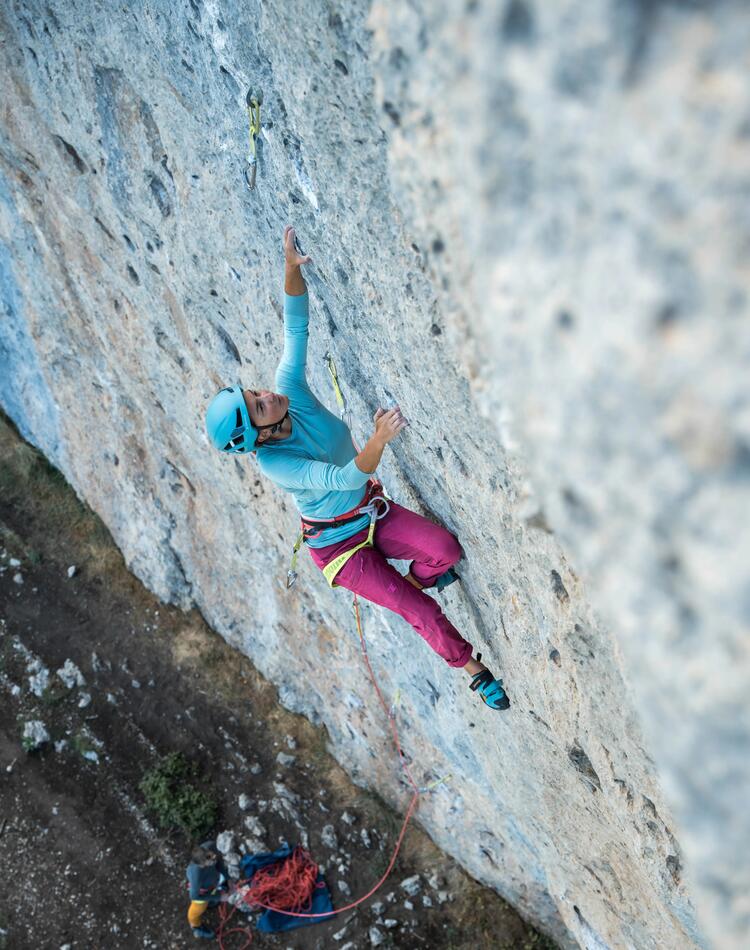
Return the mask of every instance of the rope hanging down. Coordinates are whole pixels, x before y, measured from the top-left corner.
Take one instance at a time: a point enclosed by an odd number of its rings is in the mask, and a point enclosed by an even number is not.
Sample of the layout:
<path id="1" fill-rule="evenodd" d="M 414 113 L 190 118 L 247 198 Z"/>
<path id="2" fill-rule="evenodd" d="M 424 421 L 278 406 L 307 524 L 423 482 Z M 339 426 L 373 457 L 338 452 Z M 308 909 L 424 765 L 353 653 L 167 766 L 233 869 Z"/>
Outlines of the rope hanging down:
<path id="1" fill-rule="evenodd" d="M 400 850 L 408 824 L 417 806 L 419 797 L 432 791 L 450 779 L 450 775 L 443 776 L 425 786 L 418 786 L 411 773 L 406 756 L 401 746 L 395 715 L 400 702 L 400 690 L 396 691 L 393 702 L 389 707 L 378 684 L 369 657 L 361 619 L 358 596 L 354 593 L 353 606 L 362 655 L 379 702 L 388 720 L 393 741 L 400 764 L 412 793 L 390 861 L 383 875 L 365 895 L 342 907 L 319 914 L 306 913 L 299 909 L 302 891 L 309 894 L 309 879 L 313 880 L 312 867 L 317 874 L 317 867 L 301 848 L 295 864 L 280 874 L 285 885 L 281 896 L 273 888 L 273 882 L 269 882 L 272 890 L 256 891 L 253 886 L 247 887 L 242 900 L 252 907 L 279 912 L 295 917 L 312 918 L 329 918 L 354 908 L 370 898 L 383 884 L 391 873 Z M 225 929 L 236 910 L 236 906 L 229 912 L 222 906 L 220 910 L 221 921 L 218 936 L 220 946 L 223 950 L 222 938 L 230 933 L 244 933 L 248 940 L 239 950 L 247 950 L 253 935 L 245 928 Z M 333 385 L 342 419 L 349 414 L 340 386 L 333 357 L 326 353 L 325 360 Z M 287 587 L 291 587 L 296 577 L 296 557 L 303 538 L 301 534 L 296 544 Z M 278 903 L 272 903 L 258 899 L 271 892 Z M 295 866 L 299 870 L 303 880 L 295 878 Z M 238 887 L 246 886 L 252 882 L 244 881 L 239 883 Z M 371 516 L 371 534 L 376 519 Z M 353 444 L 359 453 L 359 448 L 352 437 Z"/>
<path id="2" fill-rule="evenodd" d="M 358 599 L 355 593 L 353 604 L 361 650 L 368 672 L 379 701 L 388 719 L 393 740 L 402 769 L 412 790 L 412 795 L 389 864 L 380 879 L 365 895 L 342 907 L 320 914 L 307 913 L 259 900 L 252 885 L 243 897 L 243 901 L 252 907 L 281 912 L 293 917 L 310 918 L 330 918 L 354 908 L 370 898 L 384 883 L 392 871 L 405 835 L 408 824 L 416 808 L 420 796 L 433 791 L 440 785 L 449 781 L 451 775 L 443 776 L 425 786 L 418 786 L 413 777 L 401 745 L 395 715 L 399 693 L 390 709 L 379 687 L 369 658 L 361 620 Z M 247 928 L 225 929 L 236 910 L 236 906 L 227 914 L 223 904 L 220 908 L 221 920 L 218 935 L 220 948 L 224 949 L 222 939 L 230 933 L 240 932 L 248 936 L 247 942 L 238 950 L 246 950 L 252 938 Z M 301 888 L 291 884 L 284 877 L 285 891 L 292 906 L 299 898 Z M 299 865 L 305 869 L 305 877 L 310 876 L 307 860 L 301 856 Z M 237 886 L 248 885 L 247 880 Z"/>

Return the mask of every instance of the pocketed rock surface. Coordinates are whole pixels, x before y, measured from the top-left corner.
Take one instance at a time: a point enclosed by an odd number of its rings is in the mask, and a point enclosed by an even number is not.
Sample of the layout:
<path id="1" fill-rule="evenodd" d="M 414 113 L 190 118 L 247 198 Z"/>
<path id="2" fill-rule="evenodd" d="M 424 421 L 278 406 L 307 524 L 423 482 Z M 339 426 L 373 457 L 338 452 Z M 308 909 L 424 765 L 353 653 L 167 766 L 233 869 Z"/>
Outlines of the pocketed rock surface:
<path id="1" fill-rule="evenodd" d="M 673 948 L 744 945 L 750 877 L 748 605 L 748 253 L 750 12 L 744 2 L 503 2 L 241 3 L 223 0 L 117 5 L 6 2 L 0 11 L 4 88 L 0 158 L 0 402 L 26 438 L 41 449 L 108 526 L 131 571 L 162 601 L 200 614 L 278 688 L 283 705 L 328 728 L 333 752 L 355 781 L 395 803 L 391 773 L 380 766 L 389 741 L 361 674 L 348 596 L 331 591 L 306 559 L 291 595 L 283 583 L 297 523 L 290 500 L 260 477 L 251 459 L 220 457 L 208 444 L 203 422 L 207 401 L 226 382 L 272 386 L 281 343 L 282 229 L 291 222 L 313 263 L 304 269 L 312 300 L 308 380 L 333 408 L 323 355 L 334 354 L 360 442 L 376 407 L 398 401 L 413 424 L 386 453 L 380 472 L 392 497 L 447 525 L 462 542 L 461 582 L 440 595 L 446 611 L 505 681 L 514 706 L 500 717 L 480 708 L 460 672 L 447 669 L 398 617 L 365 607 L 370 656 L 389 700 L 400 690 L 403 742 L 425 783 L 449 773 L 455 778 L 425 801 L 418 820 L 438 844 L 566 946 Z M 264 92 L 256 190 L 247 189 L 247 91 Z"/>

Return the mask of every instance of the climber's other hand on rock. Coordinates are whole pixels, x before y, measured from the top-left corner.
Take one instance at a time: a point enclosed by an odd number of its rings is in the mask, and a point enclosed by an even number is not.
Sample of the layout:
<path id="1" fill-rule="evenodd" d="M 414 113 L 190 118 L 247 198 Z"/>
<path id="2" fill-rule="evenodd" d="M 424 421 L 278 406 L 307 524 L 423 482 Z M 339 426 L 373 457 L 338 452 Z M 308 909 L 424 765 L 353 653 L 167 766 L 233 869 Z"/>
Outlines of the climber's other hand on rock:
<path id="1" fill-rule="evenodd" d="M 403 416 L 399 407 L 397 406 L 389 410 L 378 409 L 374 418 L 376 429 L 376 436 L 386 445 L 399 434 L 409 423 Z"/>

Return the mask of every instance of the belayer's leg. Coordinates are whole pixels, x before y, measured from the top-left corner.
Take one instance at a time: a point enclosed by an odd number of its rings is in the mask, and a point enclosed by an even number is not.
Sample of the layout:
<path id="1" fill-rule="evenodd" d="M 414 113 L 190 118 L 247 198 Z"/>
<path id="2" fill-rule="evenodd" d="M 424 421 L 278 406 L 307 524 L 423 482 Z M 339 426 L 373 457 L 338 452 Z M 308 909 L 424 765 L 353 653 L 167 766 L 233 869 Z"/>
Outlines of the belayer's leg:
<path id="1" fill-rule="evenodd" d="M 201 923 L 204 914 L 208 906 L 208 901 L 191 901 L 188 911 L 188 921 L 192 929 L 193 934 L 196 938 L 213 939 L 215 935 L 213 930 Z"/>

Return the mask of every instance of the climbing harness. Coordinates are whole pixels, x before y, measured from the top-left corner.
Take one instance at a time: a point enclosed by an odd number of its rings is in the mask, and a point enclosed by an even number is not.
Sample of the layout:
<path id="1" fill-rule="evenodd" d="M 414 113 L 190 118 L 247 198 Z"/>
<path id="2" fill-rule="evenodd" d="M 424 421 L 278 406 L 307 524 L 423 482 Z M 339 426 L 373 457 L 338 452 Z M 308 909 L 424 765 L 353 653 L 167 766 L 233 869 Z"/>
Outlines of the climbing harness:
<path id="1" fill-rule="evenodd" d="M 323 573 L 329 585 L 332 589 L 340 586 L 335 583 L 336 577 L 351 557 L 364 547 L 373 547 L 373 539 L 376 522 L 387 515 L 390 508 L 389 500 L 381 495 L 376 495 L 370 504 L 364 506 L 360 509 L 361 513 L 370 515 L 370 523 L 367 538 L 353 547 L 339 555 L 323 568 Z M 381 510 L 377 510 L 379 503 L 385 507 Z"/>
<path id="2" fill-rule="evenodd" d="M 245 172 L 245 178 L 249 188 L 254 191 L 256 180 L 257 161 L 256 146 L 256 138 L 260 133 L 261 128 L 260 117 L 260 107 L 263 101 L 263 96 L 260 90 L 255 94 L 251 88 L 247 94 L 246 99 L 249 124 L 249 150 Z"/>
<path id="3" fill-rule="evenodd" d="M 330 519 L 311 520 L 301 517 L 302 529 L 294 545 L 291 563 L 287 575 L 287 589 L 291 588 L 297 579 L 296 564 L 299 550 L 303 542 L 318 536 L 327 528 L 343 525 L 359 519 L 369 514 L 370 520 L 369 531 L 366 539 L 338 556 L 323 569 L 323 573 L 330 587 L 334 588 L 340 586 L 335 583 L 335 577 L 354 554 L 362 548 L 373 546 L 373 539 L 376 521 L 384 517 L 390 509 L 390 501 L 385 495 L 382 484 L 372 478 L 368 483 L 365 495 L 361 502 L 348 512 Z"/>

